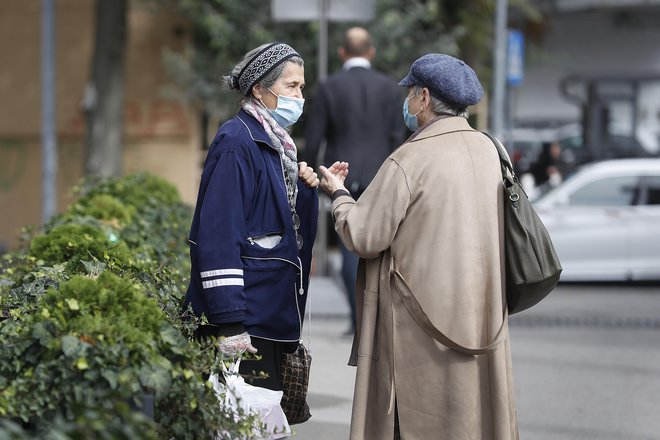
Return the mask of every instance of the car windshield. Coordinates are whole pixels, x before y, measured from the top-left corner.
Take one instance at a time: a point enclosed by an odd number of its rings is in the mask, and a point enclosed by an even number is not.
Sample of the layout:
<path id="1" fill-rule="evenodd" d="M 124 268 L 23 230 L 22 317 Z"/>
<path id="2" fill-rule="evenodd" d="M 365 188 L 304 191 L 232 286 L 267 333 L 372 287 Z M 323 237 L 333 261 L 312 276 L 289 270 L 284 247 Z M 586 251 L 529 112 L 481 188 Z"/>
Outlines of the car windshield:
<path id="1" fill-rule="evenodd" d="M 576 171 L 577 172 L 572 173 L 563 181 L 561 186 L 553 188 L 545 192 L 543 192 L 534 197 L 532 201 L 534 202 L 538 201 L 543 200 L 555 193 L 562 186 L 567 183 L 573 180 L 579 173 L 580 169 L 582 169 L 582 166 L 581 168 Z"/>

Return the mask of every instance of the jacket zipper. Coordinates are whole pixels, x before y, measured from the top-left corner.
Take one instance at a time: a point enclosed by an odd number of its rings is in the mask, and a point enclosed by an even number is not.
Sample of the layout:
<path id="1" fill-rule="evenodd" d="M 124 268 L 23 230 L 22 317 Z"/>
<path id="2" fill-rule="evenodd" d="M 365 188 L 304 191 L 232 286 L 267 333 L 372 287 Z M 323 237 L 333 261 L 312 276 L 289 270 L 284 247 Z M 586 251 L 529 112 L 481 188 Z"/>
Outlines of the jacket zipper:
<path id="1" fill-rule="evenodd" d="M 298 296 L 304 295 L 303 281 L 302 262 L 299 256 L 298 260 L 300 264 L 300 268 L 301 268 L 299 272 L 300 276 L 300 288 L 296 291 L 294 282 L 294 294 L 296 301 L 296 305 L 299 321 L 299 334 L 300 332 L 299 340 L 302 341 L 302 331 L 303 317 L 301 317 L 300 312 L 299 300 Z"/>
<path id="2" fill-rule="evenodd" d="M 285 262 L 290 264 L 294 266 L 299 270 L 302 270 L 300 265 L 299 267 L 296 263 L 295 263 L 289 260 L 283 258 L 275 257 L 258 257 L 242 256 L 240 257 L 245 259 L 260 260 L 276 260 Z"/>
<path id="3" fill-rule="evenodd" d="M 254 245 L 255 244 L 255 240 L 266 237 L 278 235 L 282 236 L 285 234 L 278 232 L 270 232 L 265 234 L 254 236 L 247 237 L 247 241 L 252 245 Z"/>

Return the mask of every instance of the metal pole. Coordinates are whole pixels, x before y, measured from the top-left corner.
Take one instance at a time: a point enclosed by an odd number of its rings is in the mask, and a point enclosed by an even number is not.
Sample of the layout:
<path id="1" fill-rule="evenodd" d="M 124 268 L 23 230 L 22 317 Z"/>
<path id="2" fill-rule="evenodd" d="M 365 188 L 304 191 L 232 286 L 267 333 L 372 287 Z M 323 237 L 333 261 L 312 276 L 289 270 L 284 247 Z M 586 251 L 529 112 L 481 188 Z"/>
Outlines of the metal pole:
<path id="1" fill-rule="evenodd" d="M 590 161 L 601 160 L 603 155 L 602 138 L 603 116 L 602 111 L 603 107 L 602 102 L 599 96 L 597 81 L 593 80 L 587 82 L 588 98 L 587 102 L 588 116 L 586 127 L 585 143 L 588 147 L 591 153 Z"/>
<path id="2" fill-rule="evenodd" d="M 41 49 L 42 91 L 42 222 L 45 223 L 55 214 L 57 202 L 56 197 L 57 150 L 55 124 L 55 31 L 54 0 L 42 0 L 42 28 Z"/>
<path id="3" fill-rule="evenodd" d="M 636 81 L 632 81 L 632 94 L 631 98 L 632 112 L 632 122 L 631 135 L 636 138 L 638 125 L 639 117 L 639 100 L 640 82 Z"/>
<path id="4" fill-rule="evenodd" d="M 318 52 L 318 75 L 320 81 L 327 77 L 328 69 L 328 18 L 329 0 L 319 0 L 319 29 Z"/>
<path id="5" fill-rule="evenodd" d="M 329 271 L 328 256 L 328 215 L 330 207 L 329 199 L 319 191 L 319 215 L 316 244 L 314 248 L 315 250 L 316 272 L 320 275 L 328 275 Z M 319 0 L 319 25 L 318 48 L 318 78 L 319 82 L 327 77 L 328 69 L 328 18 L 329 0 Z"/>
<path id="6" fill-rule="evenodd" d="M 493 97 L 491 111 L 491 126 L 492 134 L 496 137 L 502 139 L 504 134 L 504 130 L 506 83 L 506 77 L 507 37 L 506 29 L 507 19 L 507 0 L 496 0 L 495 23 L 495 47 L 494 62 Z"/>

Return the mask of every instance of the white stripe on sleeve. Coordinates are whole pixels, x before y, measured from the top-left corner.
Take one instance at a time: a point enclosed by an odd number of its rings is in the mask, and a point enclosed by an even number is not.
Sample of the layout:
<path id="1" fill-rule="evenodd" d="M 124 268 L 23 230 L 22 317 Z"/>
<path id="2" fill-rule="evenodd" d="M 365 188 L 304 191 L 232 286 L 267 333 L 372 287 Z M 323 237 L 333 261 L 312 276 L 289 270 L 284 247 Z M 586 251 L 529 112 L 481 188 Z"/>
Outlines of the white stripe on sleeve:
<path id="1" fill-rule="evenodd" d="M 213 270 L 201 272 L 200 273 L 201 278 L 206 278 L 218 276 L 229 275 L 234 275 L 243 276 L 243 269 L 221 269 L 219 270 Z"/>
<path id="2" fill-rule="evenodd" d="M 222 286 L 243 286 L 244 282 L 242 278 L 225 278 L 223 279 L 216 279 L 207 281 L 203 281 L 202 284 L 203 288 L 205 289 Z"/>

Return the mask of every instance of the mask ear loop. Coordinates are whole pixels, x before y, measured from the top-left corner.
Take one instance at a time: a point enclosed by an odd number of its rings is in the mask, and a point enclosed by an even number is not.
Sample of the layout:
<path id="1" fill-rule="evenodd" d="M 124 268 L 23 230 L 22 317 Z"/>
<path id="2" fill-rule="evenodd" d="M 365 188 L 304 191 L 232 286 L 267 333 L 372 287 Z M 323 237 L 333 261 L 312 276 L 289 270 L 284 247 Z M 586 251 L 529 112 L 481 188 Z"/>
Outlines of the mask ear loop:
<path id="1" fill-rule="evenodd" d="M 279 101 L 280 95 L 275 94 L 268 86 L 267 89 L 267 90 L 271 92 L 274 96 L 276 96 L 277 99 L 276 108 L 279 107 Z"/>
<path id="2" fill-rule="evenodd" d="M 410 100 L 415 97 L 418 96 L 421 90 L 420 90 L 412 96 L 407 98 L 408 104 Z M 413 115 L 411 115 L 409 116 L 416 117 L 422 110 L 420 106 L 420 110 L 416 113 Z M 408 107 L 409 109 L 409 104 Z M 421 103 L 419 104 L 421 105 Z"/>
<path id="3" fill-rule="evenodd" d="M 270 110 L 265 104 L 262 100 L 261 98 L 256 98 L 253 94 L 252 96 L 253 100 L 257 101 L 258 102 L 262 105 L 264 109 L 269 110 Z M 270 92 L 274 94 L 270 88 L 267 88 Z M 254 88 L 257 84 L 256 84 L 252 87 Z M 274 95 L 277 96 L 279 95 Z"/>
<path id="4" fill-rule="evenodd" d="M 267 89 L 267 90 L 271 92 L 272 94 L 278 98 L 279 98 L 280 95 L 275 94 L 268 86 Z"/>
<path id="5" fill-rule="evenodd" d="M 257 98 L 257 101 L 262 105 L 264 109 L 269 110 L 270 110 L 260 98 Z"/>

